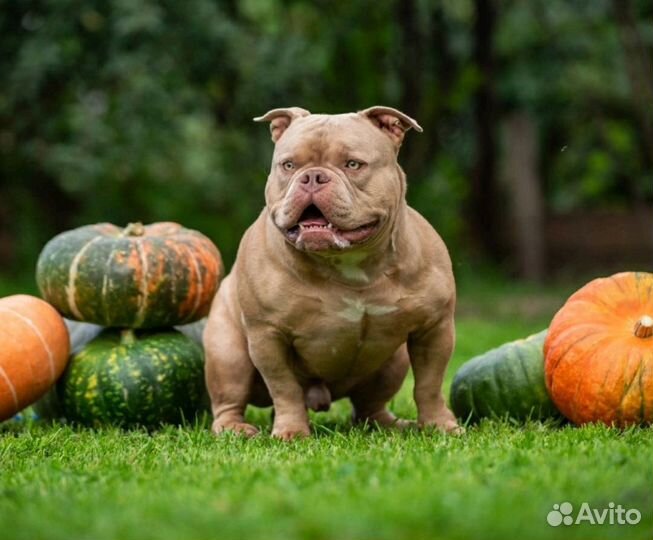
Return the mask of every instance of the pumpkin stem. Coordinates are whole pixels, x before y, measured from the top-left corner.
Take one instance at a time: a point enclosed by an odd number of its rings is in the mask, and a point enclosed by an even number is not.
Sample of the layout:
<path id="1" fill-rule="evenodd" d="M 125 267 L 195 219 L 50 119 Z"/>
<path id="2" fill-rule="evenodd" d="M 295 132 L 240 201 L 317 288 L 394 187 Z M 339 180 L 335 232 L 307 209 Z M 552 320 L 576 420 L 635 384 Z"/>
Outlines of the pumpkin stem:
<path id="1" fill-rule="evenodd" d="M 122 232 L 122 236 L 143 236 L 145 233 L 145 229 L 144 225 L 140 222 L 136 222 L 134 223 L 129 223 Z"/>
<path id="2" fill-rule="evenodd" d="M 653 336 L 653 318 L 647 315 L 643 315 L 636 323 L 634 329 L 634 335 L 640 338 L 648 338 Z"/>
<path id="3" fill-rule="evenodd" d="M 133 329 L 128 328 L 121 330 L 120 341 L 122 345 L 127 346 L 131 346 L 136 342 L 136 338 Z"/>

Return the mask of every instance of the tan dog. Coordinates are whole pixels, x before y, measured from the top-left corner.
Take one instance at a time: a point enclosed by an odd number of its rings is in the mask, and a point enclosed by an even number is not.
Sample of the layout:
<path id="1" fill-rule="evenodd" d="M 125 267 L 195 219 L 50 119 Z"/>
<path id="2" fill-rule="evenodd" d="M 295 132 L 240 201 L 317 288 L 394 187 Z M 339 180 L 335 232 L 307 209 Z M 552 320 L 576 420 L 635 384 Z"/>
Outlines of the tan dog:
<path id="1" fill-rule="evenodd" d="M 386 426 L 403 425 L 385 407 L 401 386 L 410 363 L 414 372 L 419 426 L 432 426 L 448 431 L 457 429 L 456 420 L 446 405 L 441 392 L 442 378 L 454 345 L 455 285 L 449 256 L 443 241 L 425 219 L 405 203 L 406 178 L 396 159 L 405 131 L 411 128 L 422 131 L 416 121 L 398 111 L 387 107 L 373 107 L 362 112 L 336 115 L 312 114 L 300 108 L 274 109 L 255 121 L 269 121 L 275 148 L 265 193 L 266 207 L 243 237 L 233 269 L 223 281 L 212 307 L 204 337 L 207 383 L 212 402 L 214 433 L 232 430 L 253 436 L 258 430 L 243 420 L 247 403 L 262 406 L 273 404 L 275 412 L 273 435 L 285 439 L 309 434 L 308 408 L 327 410 L 331 400 L 349 396 L 354 408 L 354 419 Z"/>

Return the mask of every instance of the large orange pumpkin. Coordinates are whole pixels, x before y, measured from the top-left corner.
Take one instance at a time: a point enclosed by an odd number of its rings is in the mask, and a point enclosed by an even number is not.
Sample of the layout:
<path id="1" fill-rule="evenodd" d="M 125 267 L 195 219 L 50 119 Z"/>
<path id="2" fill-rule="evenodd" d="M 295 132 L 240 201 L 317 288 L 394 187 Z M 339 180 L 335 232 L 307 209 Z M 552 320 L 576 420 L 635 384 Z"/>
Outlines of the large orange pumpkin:
<path id="1" fill-rule="evenodd" d="M 592 281 L 571 296 L 552 321 L 544 346 L 546 384 L 552 400 L 561 412 L 574 423 L 601 422 L 611 425 L 622 426 L 651 423 L 653 419 L 653 273 L 626 272 Z"/>
<path id="2" fill-rule="evenodd" d="M 69 352 L 69 335 L 63 320 L 56 310 L 46 302 L 35 297 L 24 295 L 16 295 L 0 299 L 0 421 L 9 418 L 44 395 L 62 373 L 67 363 Z"/>

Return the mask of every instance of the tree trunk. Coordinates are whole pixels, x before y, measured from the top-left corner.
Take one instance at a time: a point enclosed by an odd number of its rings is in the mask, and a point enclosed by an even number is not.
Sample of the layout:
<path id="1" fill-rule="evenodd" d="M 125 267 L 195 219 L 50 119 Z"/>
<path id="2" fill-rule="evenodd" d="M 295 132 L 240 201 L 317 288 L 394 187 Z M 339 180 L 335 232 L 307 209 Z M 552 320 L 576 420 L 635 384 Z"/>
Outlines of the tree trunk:
<path id="1" fill-rule="evenodd" d="M 474 0 L 475 12 L 474 35 L 474 61 L 479 72 L 481 80 L 474 99 L 475 138 L 476 156 L 472 174 L 472 186 L 470 198 L 470 219 L 473 235 L 479 247 L 484 254 L 495 260 L 499 260 L 503 252 L 498 232 L 500 228 L 497 215 L 498 205 L 498 193 L 496 179 L 496 130 L 497 118 L 494 85 L 494 64 L 493 39 L 496 17 L 496 10 L 493 0 Z"/>
<path id="2" fill-rule="evenodd" d="M 414 68 L 423 66 L 424 48 L 422 33 L 419 26 L 419 19 L 418 6 L 416 0 L 401 0 L 397 6 L 397 17 L 399 22 L 402 56 L 403 60 L 399 66 L 399 71 L 402 87 L 402 106 L 406 114 L 417 117 L 422 97 L 422 70 Z"/>
<path id="3" fill-rule="evenodd" d="M 612 0 L 613 8 L 624 52 L 626 68 L 629 79 L 634 102 L 637 110 L 637 116 L 640 122 L 646 150 L 645 155 L 649 165 L 653 165 L 653 156 L 651 150 L 653 146 L 653 62 L 643 42 L 637 27 L 637 22 L 633 12 L 631 0 Z"/>
<path id="4" fill-rule="evenodd" d="M 13 266 L 14 260 L 14 245 L 11 233 L 9 211 L 9 199 L 5 191 L 2 186 L 0 180 L 0 270 L 5 270 Z"/>
<path id="5" fill-rule="evenodd" d="M 538 142 L 537 129 L 533 118 L 527 112 L 516 112 L 507 117 L 504 124 L 503 176 L 508 188 L 510 203 L 511 242 L 513 247 L 519 276 L 534 281 L 540 281 L 543 277 L 545 268 L 544 237 L 543 229 L 544 223 L 544 206 L 541 180 L 538 173 Z"/>
<path id="6" fill-rule="evenodd" d="M 418 4 L 416 0 L 401 0 L 397 5 L 396 17 L 398 22 L 400 41 L 400 51 L 398 69 L 401 87 L 400 109 L 423 125 L 428 120 L 422 116 L 423 89 L 424 41 L 419 23 Z M 417 137 L 412 134 L 406 138 L 402 155 L 403 166 L 409 178 L 413 179 L 411 183 L 418 181 L 419 177 L 418 173 L 423 169 L 423 163 L 421 159 L 424 135 L 428 138 L 434 136 L 428 132 Z"/>
<path id="7" fill-rule="evenodd" d="M 401 161 L 411 186 L 423 182 L 441 150 L 443 121 L 447 111 L 447 102 L 453 82 L 457 79 L 459 68 L 450 48 L 444 11 L 439 2 L 431 2 L 426 9 L 423 3 L 413 0 L 403 0 L 398 3 L 395 11 L 400 39 L 397 60 L 397 67 L 402 87 L 399 108 L 417 120 L 424 129 L 423 133 L 409 135 L 405 141 Z"/>

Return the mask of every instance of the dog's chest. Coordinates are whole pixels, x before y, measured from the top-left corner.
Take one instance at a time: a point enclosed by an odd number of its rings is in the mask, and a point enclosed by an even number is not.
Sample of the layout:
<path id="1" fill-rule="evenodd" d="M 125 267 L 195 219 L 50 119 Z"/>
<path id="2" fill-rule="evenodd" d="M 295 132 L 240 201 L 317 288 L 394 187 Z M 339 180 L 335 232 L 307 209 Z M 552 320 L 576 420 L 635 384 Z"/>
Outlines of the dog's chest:
<path id="1" fill-rule="evenodd" d="M 381 297 L 366 297 L 354 294 L 346 295 L 324 299 L 318 309 L 304 313 L 302 319 L 295 328 L 293 344 L 301 368 L 308 376 L 321 378 L 327 381 L 336 381 L 350 376 L 354 377 L 364 375 L 373 371 L 390 358 L 396 349 L 405 341 L 414 324 L 416 313 L 408 308 L 406 301 L 397 298 Z"/>

